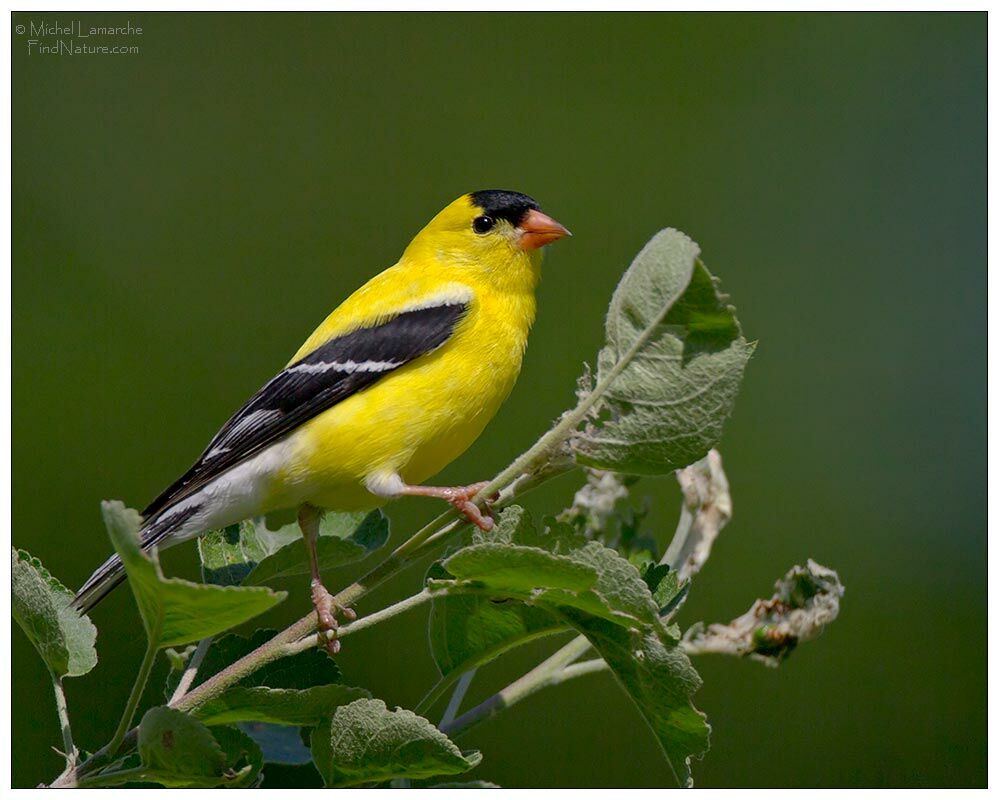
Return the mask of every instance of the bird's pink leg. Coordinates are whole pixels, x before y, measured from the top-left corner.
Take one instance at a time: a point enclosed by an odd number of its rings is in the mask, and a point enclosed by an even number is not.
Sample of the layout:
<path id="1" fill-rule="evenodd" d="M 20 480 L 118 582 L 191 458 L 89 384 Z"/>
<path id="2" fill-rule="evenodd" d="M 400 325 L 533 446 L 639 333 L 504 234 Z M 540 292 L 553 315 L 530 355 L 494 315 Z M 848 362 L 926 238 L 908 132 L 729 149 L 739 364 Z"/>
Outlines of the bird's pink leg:
<path id="1" fill-rule="evenodd" d="M 448 487 L 416 486 L 404 484 L 396 489 L 398 494 L 405 495 L 433 497 L 444 500 L 449 503 L 462 513 L 468 521 L 484 531 L 491 531 L 494 526 L 494 522 L 491 516 L 484 514 L 480 508 L 470 500 L 489 483 L 481 482 L 466 486 Z"/>
<path id="2" fill-rule="evenodd" d="M 335 632 L 338 628 L 337 613 L 341 613 L 349 620 L 356 619 L 356 614 L 352 609 L 339 606 L 332 595 L 323 584 L 320 573 L 316 545 L 318 539 L 322 514 L 319 509 L 308 504 L 303 504 L 298 511 L 298 520 L 309 557 L 312 578 L 311 583 L 311 591 L 312 601 L 317 614 L 317 629 L 321 634 L 331 631 Z M 332 638 L 322 635 L 320 639 L 332 656 L 340 651 L 340 643 L 334 634 Z"/>

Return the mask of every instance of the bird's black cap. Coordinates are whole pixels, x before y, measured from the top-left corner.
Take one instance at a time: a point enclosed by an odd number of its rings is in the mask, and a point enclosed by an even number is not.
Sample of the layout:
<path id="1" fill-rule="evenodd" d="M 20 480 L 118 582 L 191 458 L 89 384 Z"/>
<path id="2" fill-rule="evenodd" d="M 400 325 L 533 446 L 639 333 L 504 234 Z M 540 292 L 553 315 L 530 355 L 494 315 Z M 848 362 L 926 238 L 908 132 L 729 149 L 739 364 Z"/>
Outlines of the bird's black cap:
<path id="1" fill-rule="evenodd" d="M 504 190 L 480 190 L 470 195 L 472 201 L 475 205 L 483 210 L 484 214 L 508 221 L 516 227 L 530 210 L 541 210 L 538 204 L 533 198 L 521 193 Z"/>

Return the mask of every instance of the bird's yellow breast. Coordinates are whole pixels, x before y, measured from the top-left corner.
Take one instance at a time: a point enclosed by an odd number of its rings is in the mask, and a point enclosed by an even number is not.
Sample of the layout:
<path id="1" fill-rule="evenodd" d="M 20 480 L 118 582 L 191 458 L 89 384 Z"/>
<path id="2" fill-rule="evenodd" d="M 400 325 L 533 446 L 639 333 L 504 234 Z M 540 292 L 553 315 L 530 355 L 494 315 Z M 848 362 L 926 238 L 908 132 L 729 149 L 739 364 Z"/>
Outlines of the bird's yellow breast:
<path id="1" fill-rule="evenodd" d="M 317 329 L 293 360 L 298 359 L 331 338 L 405 308 L 431 304 L 443 298 L 467 300 L 468 310 L 445 345 L 390 373 L 370 387 L 350 397 L 309 421 L 290 438 L 291 456 L 275 482 L 283 496 L 271 498 L 274 507 L 306 501 L 321 507 L 343 510 L 370 508 L 385 502 L 366 491 L 364 483 L 369 476 L 397 473 L 409 484 L 422 483 L 443 469 L 474 442 L 509 394 L 519 373 L 528 334 L 535 315 L 534 287 L 537 280 L 538 261 L 526 259 L 515 267 L 524 271 L 519 280 L 506 280 L 501 289 L 477 279 L 476 275 L 441 275 L 432 266 L 401 263 L 381 274 L 349 298 Z"/>

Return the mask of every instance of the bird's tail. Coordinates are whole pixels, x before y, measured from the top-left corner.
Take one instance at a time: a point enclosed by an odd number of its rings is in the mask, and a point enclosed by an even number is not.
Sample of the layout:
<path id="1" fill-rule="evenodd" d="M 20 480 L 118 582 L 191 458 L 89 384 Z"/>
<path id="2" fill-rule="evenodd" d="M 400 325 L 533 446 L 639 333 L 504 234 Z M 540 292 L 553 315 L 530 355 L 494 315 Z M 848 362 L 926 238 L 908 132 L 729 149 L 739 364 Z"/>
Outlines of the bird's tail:
<path id="1" fill-rule="evenodd" d="M 91 576 L 77 592 L 72 603 L 75 608 L 83 613 L 87 613 L 125 579 L 124 566 L 116 553 L 106 560 Z M 140 532 L 140 541 L 143 552 L 153 547 L 172 544 L 171 535 L 187 521 L 197 507 L 193 507 L 188 511 L 177 513 L 161 513 L 145 522 Z"/>
<path id="2" fill-rule="evenodd" d="M 101 600 L 123 581 L 125 577 L 124 568 L 119 556 L 115 554 L 109 558 L 98 568 L 78 591 L 73 601 L 73 606 L 82 613 L 87 613 Z"/>

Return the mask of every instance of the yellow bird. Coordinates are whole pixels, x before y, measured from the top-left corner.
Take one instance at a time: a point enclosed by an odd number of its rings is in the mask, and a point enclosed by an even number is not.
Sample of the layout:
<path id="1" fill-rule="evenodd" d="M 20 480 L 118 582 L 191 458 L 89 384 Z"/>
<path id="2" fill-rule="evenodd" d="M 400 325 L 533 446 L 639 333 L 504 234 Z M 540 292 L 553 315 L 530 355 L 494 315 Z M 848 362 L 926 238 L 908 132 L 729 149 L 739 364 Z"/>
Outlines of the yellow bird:
<path id="1" fill-rule="evenodd" d="M 516 380 L 535 313 L 542 246 L 571 234 L 527 196 L 513 191 L 485 190 L 462 196 L 442 210 L 413 239 L 398 262 L 355 292 L 324 320 L 282 371 L 265 384 L 217 433 L 196 463 L 143 511 L 142 547 L 167 547 L 208 531 L 280 509 L 296 508 L 312 567 L 312 592 L 321 630 L 335 628 L 335 607 L 319 576 L 315 552 L 321 509 L 344 511 L 371 509 L 402 495 L 431 496 L 448 501 L 479 527 L 489 531 L 493 521 L 469 501 L 481 486 L 441 487 L 421 485 L 470 447 L 509 394 Z M 114 555 L 91 576 L 75 597 L 76 607 L 87 611 L 124 579 L 122 562 Z"/>

